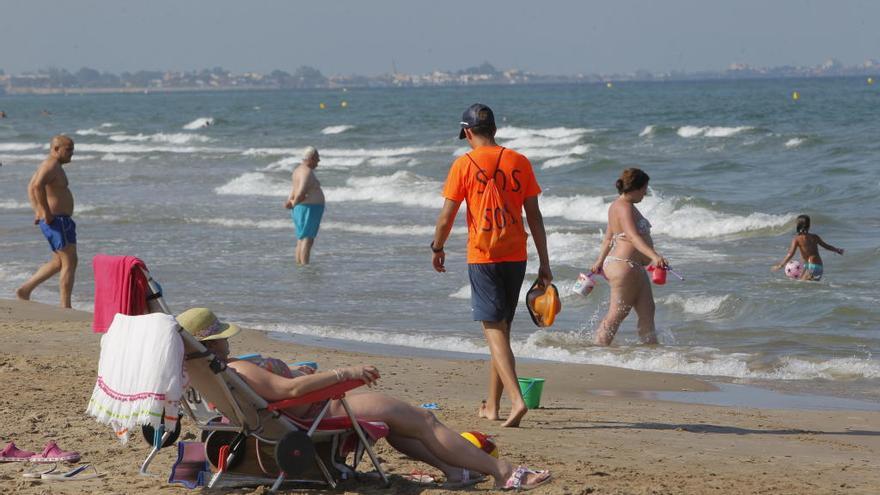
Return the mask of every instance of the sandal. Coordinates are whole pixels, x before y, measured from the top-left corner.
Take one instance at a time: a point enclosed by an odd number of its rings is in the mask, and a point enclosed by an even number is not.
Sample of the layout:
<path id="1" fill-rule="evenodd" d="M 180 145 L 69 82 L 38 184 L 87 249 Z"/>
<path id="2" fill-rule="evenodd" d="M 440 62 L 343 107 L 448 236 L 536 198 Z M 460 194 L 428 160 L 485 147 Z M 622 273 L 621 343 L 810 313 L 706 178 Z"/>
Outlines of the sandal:
<path id="1" fill-rule="evenodd" d="M 435 482 L 435 478 L 430 474 L 421 470 L 415 469 L 408 474 L 402 475 L 402 478 L 408 481 L 419 484 L 432 484 Z"/>
<path id="2" fill-rule="evenodd" d="M 32 455 L 28 460 L 35 463 L 62 462 L 78 462 L 81 456 L 78 452 L 70 451 L 64 451 L 58 446 L 54 440 L 50 440 L 46 445 L 42 453 Z"/>
<path id="3" fill-rule="evenodd" d="M 37 480 L 42 478 L 43 475 L 48 474 L 55 473 L 58 467 L 58 463 L 52 465 L 49 469 L 43 469 L 38 471 L 26 472 L 22 473 L 22 477 L 28 479 L 33 479 Z"/>
<path id="4" fill-rule="evenodd" d="M 514 471 L 505 483 L 503 490 L 508 490 L 525 491 L 533 489 L 551 480 L 551 475 L 550 471 L 546 470 L 535 471 L 530 469 L 525 466 L 519 465 Z M 531 483 L 525 483 L 525 479 L 527 475 L 537 475 L 535 480 L 534 478 Z"/>
<path id="5" fill-rule="evenodd" d="M 31 457 L 36 453 L 19 449 L 15 446 L 14 442 L 10 442 L 0 453 L 0 462 L 25 462 L 29 461 Z"/>

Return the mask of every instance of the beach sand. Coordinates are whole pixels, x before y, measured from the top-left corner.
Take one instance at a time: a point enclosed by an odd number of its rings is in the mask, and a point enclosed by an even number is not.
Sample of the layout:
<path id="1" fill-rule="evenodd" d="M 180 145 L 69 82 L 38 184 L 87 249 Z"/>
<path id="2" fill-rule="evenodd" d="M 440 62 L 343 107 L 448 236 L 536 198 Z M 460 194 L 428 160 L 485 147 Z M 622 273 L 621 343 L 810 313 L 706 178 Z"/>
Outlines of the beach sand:
<path id="1" fill-rule="evenodd" d="M 733 493 L 789 494 L 880 493 L 880 412 L 767 410 L 686 404 L 644 399 L 640 391 L 713 390 L 713 385 L 684 376 L 642 372 L 596 366 L 532 362 L 519 364 L 519 375 L 546 377 L 541 408 L 529 412 L 520 429 L 503 429 L 499 423 L 476 418 L 475 411 L 485 389 L 485 362 L 370 355 L 307 347 L 272 340 L 260 331 L 244 331 L 230 341 L 234 353 L 257 352 L 290 360 L 315 360 L 323 369 L 362 363 L 375 364 L 382 373 L 379 390 L 414 403 L 437 402 L 442 408 L 436 414 L 456 431 L 478 430 L 495 435 L 503 459 L 553 471 L 554 480 L 534 493 L 571 494 L 677 494 Z M 145 478 L 136 473 L 149 447 L 137 436 L 123 447 L 110 430 L 83 414 L 95 381 L 100 338 L 90 330 L 91 314 L 34 303 L 0 300 L 0 448 L 13 440 L 20 448 L 39 451 L 49 439 L 56 439 L 62 448 L 81 451 L 83 462 L 93 463 L 104 476 L 96 480 L 64 482 L 25 481 L 20 474 L 33 466 L 16 463 L 0 463 L 0 493 L 108 493 L 171 494 L 188 492 L 182 485 L 169 485 L 166 480 L 177 449 L 162 450 L 150 470 L 157 475 Z M 404 458 L 380 441 L 377 450 L 392 475 L 392 488 L 386 489 L 376 482 L 346 482 L 339 493 L 443 493 L 440 489 L 405 481 L 400 475 L 419 469 L 441 476 L 435 469 Z M 181 438 L 192 439 L 199 432 L 186 420 Z M 232 490 L 228 493 L 265 493 L 265 488 Z M 488 480 L 474 490 L 492 491 Z M 601 396 L 589 392 L 596 390 L 610 391 Z"/>

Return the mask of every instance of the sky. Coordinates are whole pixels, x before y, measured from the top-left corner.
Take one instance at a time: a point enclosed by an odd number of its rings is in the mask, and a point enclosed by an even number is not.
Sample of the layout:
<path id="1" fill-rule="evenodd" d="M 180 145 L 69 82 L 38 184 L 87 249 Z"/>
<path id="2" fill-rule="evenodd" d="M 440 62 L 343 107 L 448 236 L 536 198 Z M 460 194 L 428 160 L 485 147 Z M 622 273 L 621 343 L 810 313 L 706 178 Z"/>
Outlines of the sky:
<path id="1" fill-rule="evenodd" d="M 374 75 L 391 72 L 393 62 L 399 72 L 412 73 L 461 69 L 488 61 L 501 69 L 516 68 L 544 74 L 608 74 L 647 70 L 652 72 L 718 70 L 736 62 L 757 66 L 816 65 L 833 56 L 848 66 L 880 58 L 880 2 L 869 0 L 655 0 L 486 0 L 469 2 L 457 0 L 317 0 L 309 2 L 290 0 L 0 0 L 0 69 L 13 73 L 56 67 L 74 71 L 84 66 L 115 73 L 140 70 L 191 70 L 221 66 L 235 72 L 283 70 L 291 72 L 301 65 L 313 66 L 326 74 Z"/>

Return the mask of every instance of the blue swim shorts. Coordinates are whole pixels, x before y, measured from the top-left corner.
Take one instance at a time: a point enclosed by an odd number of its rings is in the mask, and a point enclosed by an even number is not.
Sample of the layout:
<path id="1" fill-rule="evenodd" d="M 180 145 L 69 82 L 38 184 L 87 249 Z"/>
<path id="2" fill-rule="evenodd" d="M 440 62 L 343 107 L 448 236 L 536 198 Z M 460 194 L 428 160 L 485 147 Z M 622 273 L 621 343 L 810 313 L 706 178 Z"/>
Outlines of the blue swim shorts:
<path id="1" fill-rule="evenodd" d="M 51 250 L 54 252 L 59 250 L 70 244 L 76 244 L 76 225 L 70 216 L 64 215 L 54 217 L 51 224 L 46 224 L 44 220 L 39 220 L 39 226 L 43 234 L 49 243 Z"/>
<path id="2" fill-rule="evenodd" d="M 823 265 L 814 263 L 806 262 L 804 265 L 804 271 L 808 274 L 806 278 L 817 281 L 820 280 L 823 274 Z"/>
<path id="3" fill-rule="evenodd" d="M 526 261 L 477 264 L 468 264 L 468 272 L 471 285 L 471 297 L 472 315 L 474 321 L 506 321 L 509 325 L 513 320 L 526 269 Z"/>
<path id="4" fill-rule="evenodd" d="M 296 229 L 296 235 L 297 239 L 314 238 L 317 236 L 321 219 L 325 209 L 324 204 L 298 204 L 291 210 L 291 216 Z"/>

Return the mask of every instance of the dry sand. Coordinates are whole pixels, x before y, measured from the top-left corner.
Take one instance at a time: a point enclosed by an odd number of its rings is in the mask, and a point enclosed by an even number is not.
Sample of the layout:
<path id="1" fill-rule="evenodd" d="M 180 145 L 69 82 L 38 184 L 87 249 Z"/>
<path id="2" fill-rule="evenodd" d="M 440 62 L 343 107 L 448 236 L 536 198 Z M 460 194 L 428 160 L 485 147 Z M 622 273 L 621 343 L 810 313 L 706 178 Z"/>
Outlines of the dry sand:
<path id="1" fill-rule="evenodd" d="M 475 410 L 484 390 L 485 362 L 368 355 L 305 347 L 272 340 L 259 331 L 244 331 L 230 342 L 234 353 L 256 352 L 292 360 L 316 360 L 324 368 L 362 363 L 376 364 L 383 373 L 380 389 L 414 403 L 437 402 L 443 407 L 436 414 L 455 430 L 478 430 L 495 435 L 504 458 L 538 468 L 551 468 L 555 480 L 535 493 L 572 494 L 702 494 L 706 493 L 817 494 L 880 494 L 880 412 L 795 411 L 716 407 L 642 399 L 636 391 L 669 390 L 712 390 L 712 385 L 685 376 L 640 372 L 597 366 L 523 362 L 518 368 L 521 375 L 547 378 L 541 408 L 529 412 L 520 429 L 504 429 L 496 422 L 476 418 Z M 162 450 L 150 470 L 157 475 L 146 479 L 136 474 L 149 446 L 135 437 L 126 447 L 119 444 L 110 430 L 83 414 L 96 377 L 100 337 L 90 331 L 91 314 L 33 303 L 0 300 L 0 448 L 10 441 L 27 450 L 40 450 L 47 440 L 56 439 L 62 448 L 81 451 L 84 462 L 93 463 L 104 476 L 97 480 L 64 482 L 25 481 L 20 474 L 33 466 L 0 462 L 0 493 L 104 493 L 175 494 L 189 491 L 166 481 L 176 449 Z M 381 442 L 377 450 L 392 474 L 392 487 L 387 490 L 375 482 L 347 483 L 338 491 L 349 493 L 442 493 L 439 489 L 410 483 L 399 476 L 418 468 L 434 473 L 433 468 L 406 459 Z M 265 488 L 214 491 L 210 493 L 265 493 Z M 182 437 L 192 439 L 198 432 L 186 421 Z M 596 389 L 618 391 L 617 396 L 599 396 L 588 393 Z M 491 491 L 491 482 L 484 482 L 472 490 Z"/>

